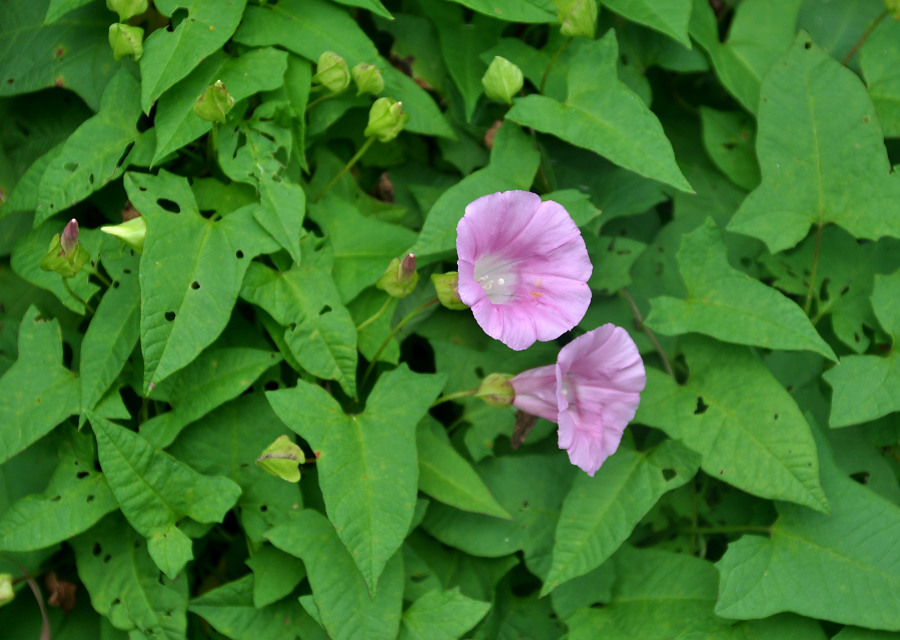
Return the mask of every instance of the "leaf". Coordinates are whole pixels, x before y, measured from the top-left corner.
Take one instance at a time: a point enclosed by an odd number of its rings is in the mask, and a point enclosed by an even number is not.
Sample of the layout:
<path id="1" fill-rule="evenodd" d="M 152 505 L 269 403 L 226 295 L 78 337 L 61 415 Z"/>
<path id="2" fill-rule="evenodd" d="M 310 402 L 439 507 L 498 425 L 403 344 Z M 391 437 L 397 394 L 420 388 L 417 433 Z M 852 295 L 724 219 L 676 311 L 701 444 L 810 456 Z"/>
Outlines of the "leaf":
<path id="1" fill-rule="evenodd" d="M 894 62 L 900 58 L 900 44 L 898 40 L 900 25 L 894 20 L 884 20 L 871 34 L 859 51 L 859 61 L 867 87 L 886 137 L 900 137 L 900 72 Z"/>
<path id="2" fill-rule="evenodd" d="M 191 541 L 176 524 L 185 516 L 202 523 L 221 522 L 240 494 L 240 487 L 228 478 L 203 476 L 164 453 L 156 450 L 141 436 L 87 411 L 87 415 L 94 429 L 98 444 L 98 456 L 108 482 L 125 516 L 135 529 L 147 538 L 147 550 L 160 570 L 173 579 L 192 556 Z"/>
<path id="3" fill-rule="evenodd" d="M 688 482 L 696 475 L 700 457 L 676 441 L 665 441 L 650 452 L 638 452 L 631 446 L 623 445 L 604 464 L 593 478 L 584 474 L 578 474 L 564 502 L 556 530 L 551 567 L 541 591 L 542 597 L 566 581 L 585 574 L 603 564 L 630 535 L 637 525 L 664 494 Z"/>
<path id="4" fill-rule="evenodd" d="M 688 381 L 680 386 L 657 369 L 647 368 L 648 379 L 635 420 L 660 429 L 702 455 L 701 467 L 707 474 L 760 497 L 794 502 L 824 513 L 828 513 L 828 501 L 820 485 L 816 447 L 808 425 L 794 401 L 763 364 L 746 349 L 698 337 L 683 340 L 682 345 L 690 372 Z"/>
<path id="5" fill-rule="evenodd" d="M 791 611 L 810 617 L 875 629 L 894 630 L 900 627 L 900 581 L 897 569 L 900 565 L 900 550 L 894 543 L 900 530 L 900 508 L 844 475 L 835 465 L 827 442 L 818 430 L 814 428 L 822 466 L 822 482 L 831 506 L 830 516 L 782 503 L 775 504 L 780 515 L 771 528 L 770 536 L 746 535 L 731 544 L 717 566 L 721 576 L 716 614 L 732 618 L 759 618 L 781 611 Z"/>
<path id="6" fill-rule="evenodd" d="M 29 93 L 52 87 L 64 87 L 75 92 L 95 111 L 99 108 L 102 93 L 109 79 L 120 67 L 113 59 L 107 36 L 111 15 L 103 5 L 95 2 L 69 13 L 49 25 L 42 24 L 45 15 L 44 2 L 27 2 L 22 4 L 14 3 L 4 8 L 3 27 L 0 37 L 0 97 Z"/>
<path id="7" fill-rule="evenodd" d="M 273 100 L 260 104 L 249 118 L 243 116 L 242 111 L 248 105 L 241 105 L 232 115 L 232 119 L 228 126 L 220 128 L 217 148 L 219 165 L 224 173 L 233 180 L 256 186 L 259 182 L 280 180 L 291 155 L 293 140 L 290 124 L 293 116 L 287 101 Z"/>
<path id="8" fill-rule="evenodd" d="M 166 28 L 156 30 L 147 37 L 143 44 L 143 54 L 140 60 L 141 80 L 141 108 L 148 114 L 154 101 L 177 82 L 186 76 L 207 56 L 219 49 L 234 33 L 241 19 L 247 0 L 155 0 L 155 6 L 162 15 L 174 18 L 173 31 Z M 186 10 L 185 14 L 176 16 L 176 10 Z"/>
<path id="9" fill-rule="evenodd" d="M 257 349 L 233 347 L 204 350 L 199 357 L 184 369 L 175 374 L 159 385 L 155 390 L 156 397 L 165 399 L 172 409 L 145 421 L 140 426 L 140 434 L 154 447 L 163 448 L 171 444 L 186 425 L 203 417 L 212 410 L 246 391 L 265 371 L 282 361 L 278 353 Z"/>
<path id="10" fill-rule="evenodd" d="M 161 170 L 158 176 L 130 173 L 125 177 L 125 186 L 132 203 L 144 215 L 148 229 L 141 261 L 141 341 L 145 364 L 144 381 L 145 389 L 149 389 L 194 360 L 221 332 L 229 320 L 245 272 L 252 258 L 260 253 L 273 250 L 274 242 L 252 218 L 251 207 L 237 211 L 218 221 L 201 217 L 186 179 Z"/>
<path id="11" fill-rule="evenodd" d="M 282 272 L 254 263 L 249 270 L 241 294 L 244 299 L 260 306 L 285 328 L 284 338 L 291 352 L 303 368 L 317 376 L 338 381 L 350 397 L 356 396 L 357 338 L 356 326 L 348 310 L 341 303 L 338 292 L 322 257 L 309 252 L 303 264 Z"/>
<path id="12" fill-rule="evenodd" d="M 625 237 L 607 237 L 585 234 L 584 239 L 594 268 L 588 283 L 591 289 L 602 293 L 611 294 L 631 284 L 630 270 L 635 261 L 641 256 L 647 245 L 642 242 Z"/>
<path id="13" fill-rule="evenodd" d="M 301 260 L 300 241 L 306 206 L 305 192 L 299 185 L 289 182 L 264 181 L 259 184 L 261 205 L 253 211 L 254 218 L 279 244 L 282 248 L 289 252 L 295 263 L 299 264 Z"/>
<path id="14" fill-rule="evenodd" d="M 688 298 L 682 300 L 666 296 L 651 299 L 653 309 L 646 322 L 652 329 L 665 335 L 679 335 L 691 332 L 699 332 L 728 342 L 764 347 L 768 349 L 809 350 L 835 361 L 836 355 L 814 328 L 798 305 L 778 292 L 730 266 L 722 234 L 714 222 L 708 218 L 705 223 L 689 234 L 683 236 L 677 257 L 680 271 L 688 290 Z"/>
<path id="15" fill-rule="evenodd" d="M 267 535 L 274 545 L 285 551 L 303 559 L 317 609 L 329 637 L 338 640 L 357 638 L 395 640 L 399 629 L 402 604 L 403 565 L 401 555 L 397 552 L 385 564 L 377 595 L 370 597 L 369 589 L 356 567 L 353 559 L 341 542 L 331 524 L 317 512 L 308 509 L 297 512 L 288 524 L 281 525 L 271 530 Z"/>
<path id="16" fill-rule="evenodd" d="M 287 62 L 287 53 L 269 47 L 248 50 L 238 57 L 230 57 L 221 52 L 214 53 L 204 60 L 186 77 L 164 93 L 158 100 L 154 121 L 157 139 L 157 143 L 152 162 L 153 166 L 159 164 L 162 159 L 206 133 L 212 128 L 212 123 L 201 119 L 193 111 L 193 105 L 207 87 L 220 80 L 225 84 L 228 92 L 236 101 L 240 101 L 260 91 L 277 89 L 283 83 Z"/>
<path id="17" fill-rule="evenodd" d="M 691 14 L 692 4 L 690 0 L 678 0 L 662 3 L 658 3 L 651 0 L 603 0 L 604 6 L 629 20 L 646 26 L 670 37 L 690 49 L 691 43 L 688 33 L 688 26 Z"/>
<path id="18" fill-rule="evenodd" d="M 556 11 L 551 0 L 452 0 L 466 7 L 493 18 L 510 22 L 537 23 L 556 23 Z"/>
<path id="19" fill-rule="evenodd" d="M 18 358 L 0 379 L 0 425 L 6 425 L 0 431 L 0 464 L 5 462 L 49 432 L 62 421 L 79 411 L 78 383 L 74 375 L 62 365 L 63 350 L 59 325 L 56 320 L 47 320 L 40 318 L 37 309 L 31 305 L 19 325 Z"/>
<path id="20" fill-rule="evenodd" d="M 75 9 L 90 3 L 92 0 L 50 0 L 43 22 L 46 25 L 50 24 L 71 11 Z"/>
<path id="21" fill-rule="evenodd" d="M 497 133 L 488 166 L 472 173 L 444 192 L 429 211 L 419 237 L 410 251 L 416 254 L 418 263 L 421 267 L 455 250 L 457 224 L 464 214 L 465 206 L 479 197 L 498 191 L 517 189 L 526 190 L 530 188 L 540 160 L 540 156 L 531 138 L 511 123 L 505 123 Z"/>
<path id="22" fill-rule="evenodd" d="M 765 79 L 761 88 L 762 97 L 758 118 L 757 151 L 763 183 L 747 197 L 728 226 L 729 230 L 759 238 L 775 253 L 796 245 L 807 233 L 811 225 L 837 224 L 859 238 L 877 239 L 882 236 L 900 237 L 900 177 L 890 174 L 890 166 L 874 107 L 857 77 L 818 48 L 805 33 L 800 33 L 790 51 Z"/>
<path id="23" fill-rule="evenodd" d="M 844 356 L 837 365 L 822 376 L 833 388 L 831 411 L 829 425 L 834 428 L 864 423 L 900 410 L 900 367 L 897 363 L 897 342 L 900 337 L 900 311 L 897 307 L 897 301 L 900 294 L 900 271 L 889 276 L 875 275 L 871 301 L 875 314 L 881 325 L 893 338 L 894 344 L 886 357 L 872 355 Z"/>
<path id="24" fill-rule="evenodd" d="M 304 565 L 299 559 L 280 550 L 269 544 L 264 544 L 249 558 L 245 562 L 253 572 L 251 603 L 257 608 L 261 609 L 274 603 L 288 596 L 305 577 L 306 573 Z"/>
<path id="25" fill-rule="evenodd" d="M 457 588 L 449 591 L 432 591 L 415 601 L 403 614 L 399 636 L 399 640 L 453 640 L 461 637 L 481 620 L 491 608 L 489 603 L 470 599 L 461 594 Z"/>
<path id="26" fill-rule="evenodd" d="M 119 513 L 105 517 L 96 527 L 72 540 L 79 577 L 87 588 L 93 607 L 118 629 L 133 632 L 129 637 L 137 639 L 184 640 L 187 631 L 188 580 L 173 580 L 161 575 L 147 551 L 146 542 L 139 537 Z"/>
<path id="27" fill-rule="evenodd" d="M 703 145 L 713 162 L 731 181 L 745 190 L 752 190 L 760 184 L 760 172 L 755 153 L 756 125 L 744 112 L 722 111 L 700 106 Z"/>
<path id="28" fill-rule="evenodd" d="M 379 576 L 408 533 L 415 506 L 417 471 L 415 443 L 415 427 L 443 386 L 443 377 L 417 374 L 403 366 L 380 376 L 367 401 L 365 412 L 349 417 L 324 389 L 300 380 L 295 388 L 270 392 L 266 395 L 275 412 L 284 423 L 306 440 L 317 454 L 316 466 L 328 517 L 359 568 L 370 591 L 374 594 Z"/>
<path id="29" fill-rule="evenodd" d="M 568 77 L 568 97 L 562 103 L 548 97 L 536 94 L 516 99 L 506 118 L 515 122 L 558 137 L 576 146 L 588 149 L 631 171 L 673 186 L 685 192 L 693 192 L 676 163 L 672 148 L 658 120 L 635 93 L 618 79 L 616 69 L 618 50 L 614 31 L 610 32 L 598 41 L 582 42 L 571 60 Z"/>
<path id="30" fill-rule="evenodd" d="M 384 6 L 380 0 L 336 0 L 341 4 L 350 6 L 363 8 L 373 13 L 389 20 L 393 20 L 394 18 Z"/>
<path id="31" fill-rule="evenodd" d="M 419 422 L 416 433 L 416 441 L 419 465 L 419 489 L 424 493 L 449 505 L 465 511 L 469 511 L 511 520 L 509 513 L 499 505 L 471 466 L 452 446 L 443 427 L 432 418 L 428 417 Z"/>
<path id="32" fill-rule="evenodd" d="M 31 551 L 57 544 L 87 530 L 108 513 L 119 508 L 103 474 L 94 469 L 93 443 L 89 437 L 71 430 L 66 432 L 66 436 L 60 445 L 58 464 L 43 493 L 26 495 L 5 511 L 0 519 L 0 551 Z"/>

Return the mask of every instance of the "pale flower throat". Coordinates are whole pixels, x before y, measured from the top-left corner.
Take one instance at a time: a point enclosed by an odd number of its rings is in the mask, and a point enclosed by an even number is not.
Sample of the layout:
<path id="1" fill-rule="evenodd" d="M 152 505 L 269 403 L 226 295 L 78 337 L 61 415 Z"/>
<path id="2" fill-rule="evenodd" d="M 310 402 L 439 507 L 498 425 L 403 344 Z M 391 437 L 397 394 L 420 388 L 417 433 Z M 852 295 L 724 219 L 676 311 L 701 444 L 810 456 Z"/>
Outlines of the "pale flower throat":
<path id="1" fill-rule="evenodd" d="M 498 256 L 487 256 L 475 261 L 474 268 L 474 277 L 484 290 L 489 300 L 495 304 L 506 304 L 516 300 L 515 294 L 519 279 L 513 267 L 514 263 Z"/>

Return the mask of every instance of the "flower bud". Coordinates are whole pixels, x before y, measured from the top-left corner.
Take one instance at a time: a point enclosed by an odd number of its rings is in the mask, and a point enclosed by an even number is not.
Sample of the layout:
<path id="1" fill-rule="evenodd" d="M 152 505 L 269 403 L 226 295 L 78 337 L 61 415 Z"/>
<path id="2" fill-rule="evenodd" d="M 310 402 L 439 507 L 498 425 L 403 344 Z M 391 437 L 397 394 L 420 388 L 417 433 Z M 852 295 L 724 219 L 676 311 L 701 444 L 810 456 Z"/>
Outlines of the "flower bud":
<path id="1" fill-rule="evenodd" d="M 432 274 L 431 279 L 436 291 L 437 296 L 441 304 L 445 307 L 451 310 L 462 310 L 469 307 L 460 300 L 457 292 L 458 272 L 449 272 L 444 274 Z"/>
<path id="2" fill-rule="evenodd" d="M 517 65 L 502 57 L 496 55 L 481 80 L 485 93 L 489 98 L 510 104 L 512 99 L 523 87 L 523 73 Z"/>
<path id="3" fill-rule="evenodd" d="M 257 460 L 257 464 L 270 474 L 292 483 L 300 482 L 301 474 L 299 468 L 299 464 L 305 461 L 305 455 L 302 449 L 286 435 L 282 435 L 266 448 Z"/>
<path id="4" fill-rule="evenodd" d="M 120 238 L 129 246 L 139 253 L 142 253 L 147 228 L 143 217 L 139 216 L 119 224 L 99 227 L 101 231 Z"/>
<path id="5" fill-rule="evenodd" d="M 370 110 L 368 124 L 364 132 L 365 137 L 376 136 L 380 142 L 389 142 L 398 136 L 410 118 L 403 110 L 402 103 L 385 97 L 376 100 Z"/>
<path id="6" fill-rule="evenodd" d="M 90 255 L 80 244 L 78 240 L 79 232 L 77 221 L 73 218 L 66 226 L 62 235 L 58 234 L 54 235 L 47 253 L 41 261 L 39 266 L 42 270 L 56 272 L 67 278 L 75 277 L 82 267 L 90 261 Z"/>
<path id="7" fill-rule="evenodd" d="M 565 36 L 579 36 L 591 39 L 594 38 L 598 12 L 597 0 L 553 0 L 557 10 L 558 20 L 561 26 L 561 34 Z"/>
<path id="8" fill-rule="evenodd" d="M 885 0 L 885 5 L 887 10 L 892 16 L 895 21 L 900 21 L 900 0 Z"/>
<path id="9" fill-rule="evenodd" d="M 358 89 L 357 96 L 367 93 L 375 95 L 379 94 L 384 88 L 384 80 L 381 72 L 375 65 L 368 63 L 358 63 L 352 70 L 352 75 Z"/>
<path id="10" fill-rule="evenodd" d="M 415 290 L 419 278 L 416 268 L 416 259 L 414 254 L 410 253 L 404 257 L 393 259 L 382 276 L 376 283 L 376 288 L 386 291 L 392 298 L 404 298 Z"/>
<path id="11" fill-rule="evenodd" d="M 66 258 L 73 257 L 77 248 L 79 239 L 79 227 L 76 219 L 72 218 L 67 224 L 60 239 L 60 247 Z"/>
<path id="12" fill-rule="evenodd" d="M 109 26 L 108 35 L 109 43 L 112 49 L 115 60 L 120 60 L 127 56 L 131 56 L 134 61 L 138 61 L 141 57 L 143 52 L 143 47 L 142 43 L 144 31 L 142 27 L 132 26 L 121 23 L 114 23 Z"/>
<path id="13" fill-rule="evenodd" d="M 350 73 L 346 62 L 343 57 L 331 51 L 326 51 L 320 55 L 317 65 L 317 72 L 312 78 L 312 82 L 323 86 L 333 93 L 339 93 L 345 90 L 350 84 Z"/>
<path id="14" fill-rule="evenodd" d="M 226 121 L 226 114 L 231 110 L 235 103 L 234 99 L 228 92 L 224 84 L 220 79 L 215 84 L 207 87 L 203 93 L 193 105 L 193 110 L 197 116 L 206 121 L 215 121 L 224 124 Z"/>
<path id="15" fill-rule="evenodd" d="M 508 374 L 493 373 L 484 378 L 475 396 L 480 398 L 490 406 L 500 408 L 511 406 L 515 397 L 515 392 L 513 386 L 510 382 L 513 376 Z"/>
<path id="16" fill-rule="evenodd" d="M 9 573 L 0 573 L 0 606 L 7 604 L 13 600 L 15 596 L 15 593 L 13 587 L 13 575 Z"/>
<path id="17" fill-rule="evenodd" d="M 131 17 L 147 12 L 148 7 L 148 0 L 106 0 L 106 5 L 109 10 L 117 13 L 121 22 L 127 21 Z"/>

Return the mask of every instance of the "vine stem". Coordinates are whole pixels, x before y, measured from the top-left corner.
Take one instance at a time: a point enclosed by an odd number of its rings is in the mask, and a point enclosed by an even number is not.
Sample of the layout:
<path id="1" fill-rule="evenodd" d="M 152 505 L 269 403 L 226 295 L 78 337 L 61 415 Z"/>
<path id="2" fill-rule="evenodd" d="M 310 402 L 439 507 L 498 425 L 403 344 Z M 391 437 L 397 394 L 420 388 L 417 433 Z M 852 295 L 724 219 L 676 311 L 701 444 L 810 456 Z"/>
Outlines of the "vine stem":
<path id="1" fill-rule="evenodd" d="M 436 400 L 431 404 L 429 408 L 433 408 L 443 403 L 463 397 L 472 396 L 477 393 L 478 389 L 471 389 L 469 390 L 461 391 L 449 394 L 442 396 Z"/>
<path id="2" fill-rule="evenodd" d="M 539 89 L 540 93 L 543 94 L 549 74 L 553 66 L 559 57 L 567 48 L 574 38 L 570 36 L 553 56 L 549 62 L 542 76 L 542 77 Z"/>
<path id="3" fill-rule="evenodd" d="M 804 303 L 803 309 L 805 314 L 809 316 L 815 291 L 815 286 L 823 233 L 824 224 L 820 222 L 817 226 L 815 247 L 808 288 Z"/>
<path id="4" fill-rule="evenodd" d="M 440 300 L 436 297 L 411 310 L 412 311 L 399 321 L 386 338 L 372 358 L 369 363 L 360 382 L 359 387 L 364 387 L 366 382 L 370 376 L 379 357 L 387 347 L 398 332 L 404 326 L 417 315 Z"/>
<path id="5" fill-rule="evenodd" d="M 353 167 L 356 163 L 368 150 L 375 141 L 375 136 L 370 136 L 343 168 L 336 174 L 315 199 L 314 202 L 319 202 L 330 189 L 336 184 L 339 179 Z"/>
<path id="6" fill-rule="evenodd" d="M 63 276 L 62 279 L 65 288 L 70 295 L 76 300 L 83 305 L 86 311 L 93 315 L 94 311 L 90 305 L 73 291 L 68 282 L 67 278 Z"/>
<path id="7" fill-rule="evenodd" d="M 330 93 L 319 97 L 311 102 L 308 103 L 305 109 L 307 112 L 313 107 L 327 100 L 336 96 L 341 95 L 342 91 L 337 93 Z"/>
<path id="8" fill-rule="evenodd" d="M 42 627 L 40 636 L 40 640 L 51 640 L 51 630 L 49 618 L 42 594 L 39 587 L 34 579 L 22 565 L 7 556 L 3 555 L 4 559 L 16 565 L 26 580 L 38 604 L 42 618 Z"/>
<path id="9" fill-rule="evenodd" d="M 879 24 L 888 14 L 888 10 L 886 8 L 868 27 L 844 58 L 842 59 L 841 64 L 845 66 L 850 62 L 860 48 L 868 39 Z"/>
<path id="10" fill-rule="evenodd" d="M 367 319 L 360 324 L 357 328 L 357 332 L 360 332 L 370 325 L 383 315 L 387 310 L 392 302 L 395 298 L 389 296 L 384 305 L 375 313 Z"/>
<path id="11" fill-rule="evenodd" d="M 664 368 L 669 376 L 675 379 L 675 374 L 667 357 L 664 350 L 652 330 L 644 324 L 644 320 L 641 313 L 635 302 L 626 289 L 624 287 L 618 292 L 628 303 L 635 319 L 636 327 L 642 330 L 647 336 L 654 346 L 662 361 Z"/>

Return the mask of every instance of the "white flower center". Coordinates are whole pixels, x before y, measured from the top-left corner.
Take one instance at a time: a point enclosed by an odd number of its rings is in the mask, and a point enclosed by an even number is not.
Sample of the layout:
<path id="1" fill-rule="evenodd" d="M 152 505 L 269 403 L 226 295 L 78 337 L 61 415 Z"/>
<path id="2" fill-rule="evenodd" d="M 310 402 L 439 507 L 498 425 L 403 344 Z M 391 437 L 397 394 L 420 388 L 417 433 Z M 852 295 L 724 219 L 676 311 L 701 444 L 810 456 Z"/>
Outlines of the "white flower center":
<path id="1" fill-rule="evenodd" d="M 512 263 L 496 256 L 488 256 L 475 262 L 474 269 L 474 277 L 484 290 L 489 300 L 495 304 L 505 304 L 515 301 L 515 293 L 518 282 L 518 277 L 512 267 Z"/>

